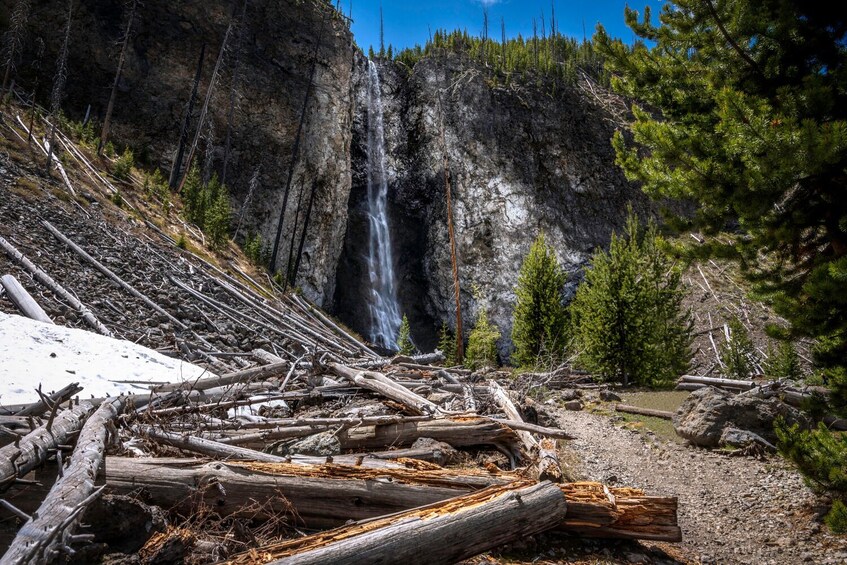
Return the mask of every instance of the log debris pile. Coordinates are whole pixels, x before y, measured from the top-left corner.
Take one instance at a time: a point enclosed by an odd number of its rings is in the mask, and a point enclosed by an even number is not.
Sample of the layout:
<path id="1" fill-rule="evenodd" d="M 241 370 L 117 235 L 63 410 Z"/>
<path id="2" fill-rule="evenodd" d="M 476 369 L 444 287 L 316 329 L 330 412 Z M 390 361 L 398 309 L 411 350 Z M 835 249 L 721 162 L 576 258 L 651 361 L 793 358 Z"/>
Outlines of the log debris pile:
<path id="1" fill-rule="evenodd" d="M 511 378 L 440 365 L 441 355 L 385 358 L 296 293 L 284 294 L 236 260 L 219 267 L 175 243 L 175 239 L 142 217 L 144 208 L 127 203 L 135 215 L 82 206 L 77 197 L 41 202 L 35 215 L 29 199 L 6 191 L 7 200 L 0 209 L 0 310 L 132 341 L 207 368 L 208 376 L 187 382 L 136 384 L 136 394 L 94 399 L 74 381 L 58 391 L 34 391 L 31 404 L 0 407 L 0 564 L 97 560 L 105 554 L 123 553 L 135 562 L 250 563 L 454 562 L 537 532 L 560 530 L 579 536 L 678 541 L 677 499 L 589 482 L 576 482 L 560 456 L 569 431 L 526 421 L 522 400 L 529 385 L 561 383 L 592 387 L 585 375 L 558 373 Z M 88 162 L 66 170 L 81 198 L 99 201 L 116 190 Z M 59 133 L 58 139 L 74 157 L 74 144 Z M 26 172 L 10 161 L 3 165 L 23 178 Z"/>

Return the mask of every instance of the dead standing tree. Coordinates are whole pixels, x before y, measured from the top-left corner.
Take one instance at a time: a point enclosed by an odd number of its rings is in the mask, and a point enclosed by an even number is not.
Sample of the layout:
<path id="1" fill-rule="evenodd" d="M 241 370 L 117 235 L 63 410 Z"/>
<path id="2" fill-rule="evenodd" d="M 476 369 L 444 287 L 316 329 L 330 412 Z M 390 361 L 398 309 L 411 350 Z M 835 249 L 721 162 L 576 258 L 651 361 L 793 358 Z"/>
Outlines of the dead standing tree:
<path id="1" fill-rule="evenodd" d="M 69 0 L 67 18 L 64 35 L 64 39 L 57 64 L 57 68 L 54 80 L 51 96 L 51 104 L 49 121 L 51 126 L 45 174 L 50 175 L 50 167 L 53 157 L 53 152 L 55 140 L 56 122 L 62 97 L 67 77 L 67 61 L 73 13 L 73 6 L 74 0 Z"/>
<path id="2" fill-rule="evenodd" d="M 99 156 L 107 142 L 110 131 L 111 119 L 117 92 L 119 82 L 121 78 L 126 56 L 127 47 L 130 41 L 131 33 L 137 7 L 138 0 L 133 0 L 128 18 L 126 28 L 121 43 L 121 50 L 114 80 L 104 120 L 99 143 L 98 142 L 97 152 Z"/>
<path id="3" fill-rule="evenodd" d="M 10 28 L 4 35 L 3 56 L 5 69 L 1 92 L 5 92 L 8 85 L 12 73 L 15 69 L 15 60 L 19 53 L 22 47 L 22 38 L 29 12 L 30 5 L 29 0 L 18 0 L 12 13 L 10 21 Z"/>
<path id="4" fill-rule="evenodd" d="M 234 51 L 232 57 L 232 66 L 228 108 L 224 151 L 221 178 L 221 184 L 226 185 L 227 180 L 228 166 L 231 148 L 232 127 L 235 115 L 236 103 L 236 98 L 240 75 L 240 67 L 241 57 L 246 26 L 246 20 L 247 0 L 244 0 L 239 20 L 237 26 L 237 38 Z"/>
<path id="5" fill-rule="evenodd" d="M 175 157 L 169 180 L 169 187 L 174 190 L 180 177 L 185 148 L 187 142 L 191 119 L 201 77 L 206 45 L 202 44 L 191 93 L 187 106 L 186 111 L 180 133 L 177 151 Z"/>

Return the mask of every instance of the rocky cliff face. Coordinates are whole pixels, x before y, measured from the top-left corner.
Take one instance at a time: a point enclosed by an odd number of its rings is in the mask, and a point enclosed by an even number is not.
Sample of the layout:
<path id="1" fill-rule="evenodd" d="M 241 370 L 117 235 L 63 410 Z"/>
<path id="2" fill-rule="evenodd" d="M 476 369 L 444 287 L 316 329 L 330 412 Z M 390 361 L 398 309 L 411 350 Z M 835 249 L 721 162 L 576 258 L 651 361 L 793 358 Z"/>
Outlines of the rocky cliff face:
<path id="1" fill-rule="evenodd" d="M 443 155 L 445 145 L 451 172 L 463 315 L 467 329 L 483 307 L 502 331 L 501 354 L 508 356 L 516 279 L 522 260 L 538 233 L 543 230 L 565 268 L 575 276 L 567 292 L 572 292 L 578 273 L 595 247 L 607 244 L 612 230 L 623 227 L 627 202 L 632 202 L 638 211 L 647 208 L 643 195 L 625 179 L 615 165 L 609 141 L 612 131 L 602 111 L 592 106 L 577 89 L 544 83 L 536 86 L 497 86 L 484 68 L 455 54 L 421 61 L 410 71 L 392 63 L 381 63 L 389 175 L 390 213 L 403 311 L 409 315 L 418 346 L 431 347 L 442 319 L 455 324 L 452 275 L 447 231 Z M 365 242 L 367 224 L 355 223 L 364 207 L 362 177 L 366 120 L 358 103 L 353 138 L 353 177 L 348 234 L 338 273 L 339 282 L 335 305 L 341 316 L 353 324 L 368 317 L 358 308 L 362 303 L 362 259 L 354 252 Z M 356 72 L 357 84 L 368 79 L 363 72 Z M 439 133 L 443 123 L 445 144 Z"/>
<path id="2" fill-rule="evenodd" d="M 321 0 L 251 0 L 247 7 L 232 135 L 233 150 L 226 181 L 233 195 L 236 221 L 243 214 L 242 234 L 254 231 L 270 242 L 275 233 L 295 137 L 308 84 L 315 45 L 320 35 L 321 41 L 311 99 L 307 108 L 277 268 L 285 269 L 300 191 L 318 187 L 298 282 L 308 296 L 319 303 L 334 293 L 335 273 L 345 230 L 350 180 L 350 152 L 352 107 L 351 90 L 353 42 L 346 23 Z M 170 169 L 202 45 L 207 50 L 194 115 L 198 116 L 232 13 L 240 14 L 241 2 L 220 0 L 140 1 L 114 112 L 113 138 L 132 147 L 138 159 Z M 93 117 L 103 117 L 110 93 L 128 9 L 124 0 L 105 0 L 97 2 L 75 2 L 64 110 L 71 118 L 82 119 L 90 103 Z M 67 11 L 67 1 L 32 2 L 19 80 L 28 90 L 38 74 L 40 104 L 47 106 Z M 211 102 L 212 170 L 221 173 L 236 33 L 232 35 Z M 39 73 L 33 70 L 35 39 L 42 38 L 47 48 Z M 258 168 L 260 186 L 245 207 L 249 179 Z M 0 12 L 10 14 L 15 0 L 0 0 Z M 198 162 L 206 161 L 206 146 L 201 143 Z M 300 204 L 304 211 L 309 197 L 306 191 Z"/>
<path id="3" fill-rule="evenodd" d="M 423 60 L 411 70 L 391 62 L 381 62 L 391 229 L 401 308 L 410 317 L 416 342 L 423 348 L 433 347 L 440 322 L 455 324 L 442 157 L 446 149 L 451 171 L 463 310 L 467 329 L 484 307 L 504 334 L 500 351 L 508 356 L 515 284 L 522 259 L 537 234 L 543 229 L 567 270 L 577 273 L 595 246 L 607 244 L 611 231 L 623 225 L 627 201 L 644 210 L 644 199 L 615 168 L 605 116 L 576 89 L 541 81 L 530 86 L 502 85 L 487 70 L 456 54 Z M 317 192 L 297 283 L 311 300 L 330 308 L 356 330 L 368 334 L 367 206 L 367 64 L 354 45 L 346 22 L 319 0 L 251 0 L 247 9 L 228 177 L 241 236 L 258 231 L 266 242 L 273 240 L 316 44 L 321 37 L 312 93 L 306 112 L 277 266 L 285 270 L 298 206 L 305 209 L 312 186 Z M 113 138 L 132 147 L 140 160 L 170 170 L 201 47 L 207 45 L 196 118 L 228 26 L 242 4 L 220 0 L 146 0 L 140 5 L 115 108 Z M 76 4 L 64 109 L 71 118 L 81 119 L 89 105 L 95 118 L 105 113 L 127 10 L 123 0 Z M 27 90 L 39 77 L 38 102 L 47 105 L 66 11 L 64 0 L 33 3 L 18 80 Z M 199 162 L 211 157 L 211 170 L 221 172 L 234 44 L 233 38 L 211 100 L 212 152 L 201 142 Z M 32 67 L 36 37 L 43 38 L 48 48 L 39 72 Z M 259 189 L 248 199 L 248 181 L 258 169 Z M 14 0 L 0 0 L 0 13 L 9 14 Z"/>

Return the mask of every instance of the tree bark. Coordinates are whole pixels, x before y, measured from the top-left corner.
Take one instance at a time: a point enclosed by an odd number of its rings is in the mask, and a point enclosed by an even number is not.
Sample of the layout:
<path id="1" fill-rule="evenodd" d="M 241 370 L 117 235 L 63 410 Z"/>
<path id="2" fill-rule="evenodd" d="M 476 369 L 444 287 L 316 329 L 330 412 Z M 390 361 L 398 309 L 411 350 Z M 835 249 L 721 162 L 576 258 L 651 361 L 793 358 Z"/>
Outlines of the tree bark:
<path id="1" fill-rule="evenodd" d="M 56 415 L 53 420 L 39 427 L 21 439 L 18 446 L 8 445 L 0 449 L 0 493 L 9 487 L 16 478 L 22 477 L 45 462 L 48 458 L 53 456 L 58 446 L 70 443 L 73 437 L 82 427 L 85 420 L 94 409 L 94 405 L 89 402 L 83 402 L 73 408 L 67 409 Z"/>
<path id="2" fill-rule="evenodd" d="M 357 385 L 380 394 L 405 406 L 414 414 L 419 415 L 438 413 L 438 406 L 426 399 L 402 387 L 381 373 L 355 369 L 336 363 L 330 363 L 328 367 L 337 375 L 347 379 Z"/>
<path id="3" fill-rule="evenodd" d="M 62 553 L 72 556 L 74 552 L 71 546 L 73 533 L 85 508 L 96 498 L 95 480 L 104 458 L 105 447 L 109 432 L 108 428 L 122 411 L 125 401 L 123 396 L 105 402 L 87 421 L 83 427 L 67 468 L 63 471 L 36 513 L 25 523 L 0 561 L 0 565 L 22 564 L 51 561 Z"/>
<path id="4" fill-rule="evenodd" d="M 204 43 L 201 47 L 198 64 L 196 70 L 191 93 L 180 133 L 177 152 L 174 161 L 169 180 L 169 185 L 171 189 L 176 189 L 178 182 L 181 178 L 181 171 L 185 148 L 187 141 L 191 118 L 202 72 L 204 58 L 206 45 Z"/>
<path id="5" fill-rule="evenodd" d="M 4 287 L 9 298 L 22 314 L 31 319 L 50 324 L 54 323 L 41 307 L 13 275 L 8 274 L 0 277 L 0 286 Z"/>
<path id="6" fill-rule="evenodd" d="M 221 375 L 208 377 L 196 380 L 157 386 L 151 390 L 159 393 L 177 390 L 185 390 L 204 391 L 214 388 L 252 382 L 282 375 L 289 369 L 290 363 L 285 361 L 274 364 L 250 368 Z"/>
<path id="7" fill-rule="evenodd" d="M 133 0 L 126 28 L 124 35 L 116 73 L 107 107 L 97 151 L 98 155 L 101 154 L 103 146 L 107 143 L 110 130 L 111 118 L 117 93 L 118 85 L 121 77 L 127 50 L 130 38 L 132 26 L 137 6 L 138 0 Z"/>
<path id="8" fill-rule="evenodd" d="M 497 486 L 396 515 L 352 525 L 263 548 L 263 562 L 291 565 L 300 565 L 329 563 L 348 565 L 392 562 L 414 564 L 459 562 L 501 545 L 553 528 L 566 517 L 567 504 L 561 491 L 549 482 L 536 484 L 517 482 L 509 485 Z M 249 553 L 233 557 L 231 563 L 257 563 Z M 266 562 L 265 555 L 273 559 Z"/>
<path id="9" fill-rule="evenodd" d="M 53 405 L 57 403 L 61 404 L 67 401 L 76 394 L 84 389 L 77 383 L 72 383 L 59 390 L 47 395 L 50 405 L 43 399 L 24 407 L 14 413 L 15 416 L 33 416 L 37 417 L 42 415 Z"/>

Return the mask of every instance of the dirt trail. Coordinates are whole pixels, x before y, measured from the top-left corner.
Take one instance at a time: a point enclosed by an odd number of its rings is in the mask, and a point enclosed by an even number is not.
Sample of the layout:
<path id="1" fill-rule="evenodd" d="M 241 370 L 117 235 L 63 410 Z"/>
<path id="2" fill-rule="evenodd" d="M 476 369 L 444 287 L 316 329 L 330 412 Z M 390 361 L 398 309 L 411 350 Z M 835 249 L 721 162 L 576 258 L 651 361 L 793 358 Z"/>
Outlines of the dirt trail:
<path id="1" fill-rule="evenodd" d="M 831 536 L 819 519 L 820 502 L 804 484 L 801 477 L 780 458 L 775 457 L 762 461 L 746 456 L 734 457 L 659 439 L 651 433 L 621 427 L 609 417 L 585 412 L 558 412 L 559 425 L 579 438 L 568 443 L 580 460 L 576 472 L 588 479 L 642 488 L 650 494 L 675 495 L 679 497 L 679 520 L 683 533 L 682 552 L 694 563 L 797 564 L 847 564 L 847 536 Z"/>

